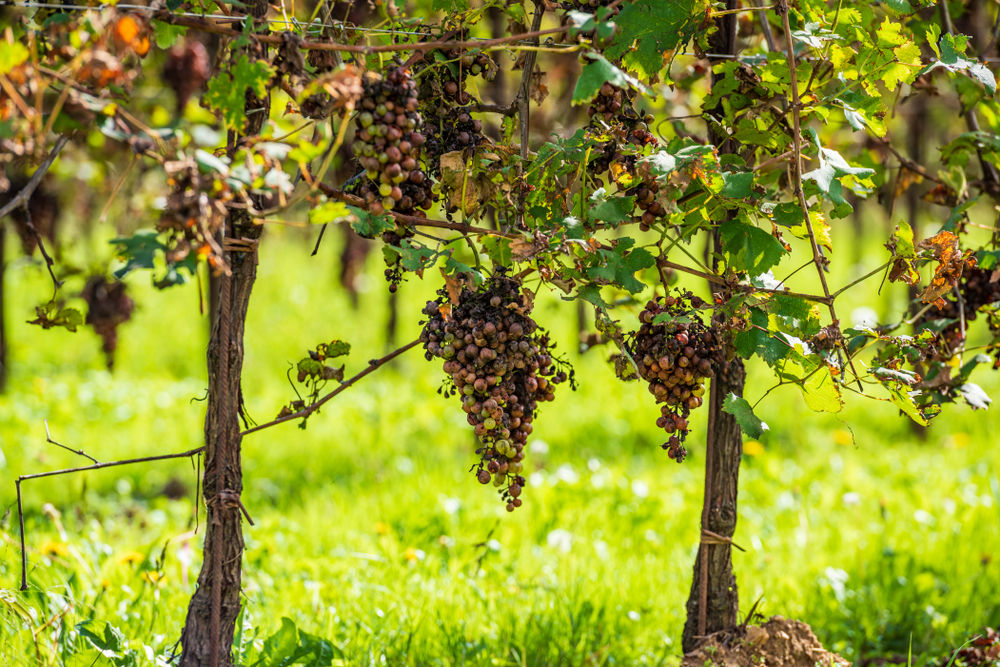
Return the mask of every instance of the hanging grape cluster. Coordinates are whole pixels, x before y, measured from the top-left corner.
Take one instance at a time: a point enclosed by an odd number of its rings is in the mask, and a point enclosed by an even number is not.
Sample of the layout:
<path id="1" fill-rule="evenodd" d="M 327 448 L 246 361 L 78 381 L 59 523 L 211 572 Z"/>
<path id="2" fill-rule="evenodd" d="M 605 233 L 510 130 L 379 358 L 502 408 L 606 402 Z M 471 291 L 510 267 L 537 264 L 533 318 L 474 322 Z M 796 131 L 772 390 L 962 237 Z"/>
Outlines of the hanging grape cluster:
<path id="1" fill-rule="evenodd" d="M 688 433 L 690 411 L 701 406 L 705 392 L 704 380 L 713 376 L 715 371 L 725 360 L 724 347 L 718 332 L 704 325 L 696 311 L 706 305 L 703 300 L 689 292 L 682 292 L 647 302 L 639 317 L 641 324 L 639 330 L 632 335 L 633 355 L 640 376 L 649 383 L 649 390 L 661 405 L 661 416 L 657 421 L 657 426 L 664 429 L 669 438 L 662 446 L 673 460 L 682 461 L 687 453 L 683 445 Z M 655 322 L 659 315 L 666 315 L 665 322 Z"/>
<path id="2" fill-rule="evenodd" d="M 387 267 L 384 272 L 385 279 L 389 284 L 389 289 L 390 293 L 395 293 L 398 289 L 403 277 L 402 256 L 397 253 L 386 253 L 384 256 Z M 381 236 L 382 240 L 386 245 L 398 248 L 404 239 L 411 238 L 415 235 L 413 228 L 401 225 L 397 225 L 395 229 L 383 232 Z"/>
<path id="3" fill-rule="evenodd" d="M 667 211 L 657 198 L 661 185 L 654 179 L 650 179 L 624 192 L 628 196 L 634 196 L 637 208 L 643 212 L 637 216 L 640 231 L 649 231 L 651 225 L 667 215 Z"/>
<path id="4" fill-rule="evenodd" d="M 966 330 L 970 322 L 976 320 L 978 313 L 994 304 L 1000 303 L 1000 280 L 991 282 L 994 271 L 971 267 L 964 270 L 958 286 L 962 302 L 955 299 L 947 300 L 945 307 L 933 306 L 924 317 L 924 321 L 942 319 L 955 320 L 943 329 L 940 334 L 940 341 L 937 352 L 933 357 L 936 361 L 947 361 L 961 348 L 964 342 L 962 323 L 964 317 Z"/>
<path id="5" fill-rule="evenodd" d="M 94 330 L 103 340 L 102 348 L 106 356 L 106 362 L 109 370 L 113 367 L 118 338 L 117 327 L 130 320 L 135 304 L 126 292 L 126 284 L 118 281 L 110 282 L 102 275 L 95 275 L 89 279 L 80 295 L 89 304 L 85 323 L 92 326 Z"/>
<path id="6" fill-rule="evenodd" d="M 466 90 L 469 77 L 481 77 L 488 82 L 494 79 L 498 71 L 498 65 L 487 52 L 473 52 L 460 48 L 451 48 L 435 52 L 427 60 L 434 69 L 435 78 L 446 101 L 461 106 L 469 105 L 474 100 Z M 458 32 L 454 38 L 457 42 L 468 39 L 464 30 Z"/>
<path id="7" fill-rule="evenodd" d="M 175 93 L 177 114 L 182 114 L 193 94 L 201 89 L 209 78 L 211 69 L 209 56 L 206 49 L 202 43 L 193 39 L 172 47 L 167 53 L 167 57 L 163 67 L 162 74 L 163 80 Z"/>
<path id="8" fill-rule="evenodd" d="M 421 334 L 427 360 L 442 359 L 448 377 L 445 392 L 451 395 L 461 394 L 463 409 L 482 446 L 477 451 L 482 460 L 474 467 L 478 481 L 483 484 L 494 483 L 509 512 L 522 505 L 521 495 L 525 482 L 523 471 L 524 450 L 540 402 L 554 400 L 555 386 L 568 380 L 573 387 L 573 371 L 560 370 L 564 362 L 554 358 L 549 338 L 530 316 L 532 300 L 520 291 L 520 283 L 499 270 L 488 282 L 476 289 L 463 288 L 455 304 L 450 298 L 447 286 L 440 291 L 438 300 L 429 302 L 423 312 L 429 316 Z"/>
<path id="9" fill-rule="evenodd" d="M 474 148 L 485 142 L 486 138 L 482 134 L 482 122 L 473 118 L 464 108 L 439 106 L 428 114 L 428 122 L 425 128 L 426 138 L 427 170 L 437 178 L 441 178 L 440 163 L 440 156 L 451 152 Z"/>
<path id="10" fill-rule="evenodd" d="M 360 112 L 357 117 L 358 128 L 352 149 L 366 172 L 367 181 L 362 184 L 361 192 L 373 214 L 380 215 L 389 210 L 415 215 L 432 208 L 433 200 L 424 174 L 419 167 L 420 152 L 425 140 L 419 129 L 424 125 L 418 110 L 417 90 L 408 70 L 400 67 L 391 67 L 382 78 L 372 72 L 366 73 Z"/>

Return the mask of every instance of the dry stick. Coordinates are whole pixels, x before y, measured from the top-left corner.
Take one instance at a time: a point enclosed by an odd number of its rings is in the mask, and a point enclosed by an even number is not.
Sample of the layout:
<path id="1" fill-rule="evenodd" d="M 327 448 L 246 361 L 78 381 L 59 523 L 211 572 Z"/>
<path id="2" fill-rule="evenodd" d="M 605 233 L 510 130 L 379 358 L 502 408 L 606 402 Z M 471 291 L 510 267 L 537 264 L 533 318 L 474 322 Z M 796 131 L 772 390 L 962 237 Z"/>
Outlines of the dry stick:
<path id="1" fill-rule="evenodd" d="M 323 405 L 360 380 L 404 352 L 418 345 L 422 342 L 418 339 L 399 348 L 379 359 L 371 361 L 368 367 L 340 385 L 335 389 L 306 408 L 296 413 L 277 418 L 269 422 L 251 428 L 240 433 L 240 438 L 252 433 L 292 420 L 307 417 L 317 410 Z"/>
<path id="2" fill-rule="evenodd" d="M 43 176 L 45 175 L 60 152 L 70 139 L 64 135 L 59 137 L 46 159 L 41 163 L 31 178 L 21 191 L 12 199 L 0 209 L 0 218 L 3 218 L 20 205 L 27 202 L 39 184 Z"/>
<path id="3" fill-rule="evenodd" d="M 51 438 L 48 425 L 46 420 L 44 420 L 46 435 L 46 440 L 49 444 L 53 444 L 70 452 L 84 457 L 90 460 L 95 464 L 100 463 L 97 459 L 86 453 L 82 449 L 78 450 L 75 450 L 52 439 Z"/>
<path id="4" fill-rule="evenodd" d="M 810 217 L 808 204 L 805 197 L 802 182 L 802 158 L 800 124 L 800 106 L 795 68 L 794 44 L 788 17 L 788 8 L 785 0 L 781 0 L 776 5 L 776 11 L 782 18 L 785 35 L 792 96 L 793 143 L 795 162 L 795 189 L 804 218 L 817 270 L 832 319 L 835 323 L 839 321 L 827 282 L 822 257 Z M 862 392 L 863 388 L 850 353 L 845 349 L 849 363 Z"/>
<path id="5" fill-rule="evenodd" d="M 19 515 L 21 549 L 22 553 L 22 582 L 20 590 L 24 591 L 28 589 L 26 578 L 26 555 L 24 521 L 22 506 L 21 483 L 28 480 L 105 468 L 131 464 L 140 463 L 195 456 L 203 451 L 204 446 L 181 453 L 161 455 L 94 464 L 89 466 L 71 468 L 19 476 L 15 481 L 17 492 L 17 500 Z"/>
<path id="6" fill-rule="evenodd" d="M 903 166 L 924 178 L 940 184 L 942 181 L 938 178 L 930 174 L 924 167 L 910 159 L 903 156 L 885 139 L 881 139 L 883 144 L 897 159 Z"/>
<path id="7" fill-rule="evenodd" d="M 515 35 L 508 37 L 485 40 L 445 41 L 436 41 L 406 44 L 396 44 L 369 46 L 336 44 L 323 42 L 304 41 L 297 47 L 304 50 L 338 51 L 356 53 L 367 55 L 377 53 L 418 50 L 423 51 L 444 48 L 476 48 L 480 49 L 512 43 L 541 36 L 559 34 L 570 30 L 568 26 Z M 206 32 L 234 38 L 242 37 L 243 33 L 196 18 L 177 16 L 163 10 L 153 16 L 157 21 L 187 27 Z M 279 45 L 284 43 L 280 35 L 253 34 L 253 38 L 260 42 Z"/>

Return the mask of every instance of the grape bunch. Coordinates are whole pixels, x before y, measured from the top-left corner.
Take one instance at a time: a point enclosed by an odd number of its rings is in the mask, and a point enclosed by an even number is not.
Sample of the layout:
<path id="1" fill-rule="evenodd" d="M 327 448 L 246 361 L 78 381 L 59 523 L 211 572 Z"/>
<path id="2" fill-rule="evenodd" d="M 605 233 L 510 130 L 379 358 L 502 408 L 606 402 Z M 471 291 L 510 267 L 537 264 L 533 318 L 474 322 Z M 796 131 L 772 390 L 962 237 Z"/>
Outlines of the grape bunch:
<path id="1" fill-rule="evenodd" d="M 113 367 L 115 352 L 118 340 L 117 329 L 119 325 L 130 320 L 134 307 L 134 301 L 127 295 L 125 282 L 110 282 L 102 275 L 95 275 L 89 279 L 80 295 L 88 303 L 88 311 L 85 320 L 102 339 L 107 366 L 109 370 Z"/>
<path id="2" fill-rule="evenodd" d="M 687 453 L 682 445 L 688 433 L 690 411 L 701 406 L 705 392 L 704 380 L 714 376 L 715 371 L 725 360 L 725 350 L 719 333 L 703 324 L 696 311 L 706 305 L 704 301 L 688 292 L 681 292 L 675 296 L 670 295 L 648 302 L 639 317 L 641 326 L 631 337 L 633 356 L 640 376 L 649 383 L 649 390 L 661 405 L 661 416 L 657 421 L 657 426 L 664 429 L 669 438 L 662 446 L 673 460 L 682 461 Z M 668 315 L 666 321 L 657 323 L 655 318 L 662 314 Z"/>
<path id="3" fill-rule="evenodd" d="M 395 293 L 398 289 L 399 285 L 402 281 L 403 270 L 402 265 L 402 258 L 398 253 L 384 254 L 387 267 L 384 272 L 386 280 L 389 284 L 389 289 L 390 293 Z M 399 247 L 403 239 L 412 238 L 415 234 L 414 230 L 410 227 L 398 225 L 395 229 L 383 232 L 381 236 L 383 242 L 388 246 Z"/>
<path id="4" fill-rule="evenodd" d="M 599 114 L 603 117 L 605 121 L 610 121 L 622 110 L 623 106 L 630 103 L 628 90 L 617 87 L 607 82 L 605 82 L 600 89 L 596 97 L 593 101 L 588 109 L 588 116 L 592 118 Z"/>
<path id="5" fill-rule="evenodd" d="M 626 191 L 626 196 L 634 196 L 636 205 L 642 212 L 638 217 L 640 231 L 649 231 L 650 226 L 667 214 L 666 210 L 657 198 L 661 185 L 654 179 L 644 182 Z"/>
<path id="6" fill-rule="evenodd" d="M 433 202 L 425 195 L 419 203 L 415 200 L 418 191 L 423 192 L 424 175 L 419 168 L 420 152 L 426 138 L 418 131 L 424 125 L 418 109 L 417 90 L 408 70 L 400 67 L 390 67 L 382 78 L 373 72 L 366 73 L 353 150 L 368 179 L 361 187 L 371 213 L 381 215 L 387 210 L 412 211 L 415 206 L 427 211 Z M 413 186 L 403 193 L 406 182 Z M 403 204 L 410 204 L 410 209 L 404 209 Z"/>
<path id="7" fill-rule="evenodd" d="M 210 60 L 207 50 L 201 42 L 194 40 L 189 40 L 182 45 L 178 44 L 172 47 L 167 53 L 167 58 L 162 71 L 163 79 L 175 92 L 177 114 L 182 114 L 188 102 L 195 92 L 201 89 L 210 77 Z"/>
<path id="8" fill-rule="evenodd" d="M 425 128 L 426 142 L 427 166 L 429 173 L 440 179 L 440 156 L 447 153 L 476 147 L 486 141 L 482 133 L 482 122 L 473 118 L 465 110 L 455 107 L 435 109 L 432 115 L 428 114 L 428 122 Z"/>
<path id="9" fill-rule="evenodd" d="M 976 267 L 966 268 L 959 282 L 959 289 L 962 299 L 962 305 L 955 299 L 949 299 L 944 307 L 933 306 L 924 317 L 924 320 L 948 319 L 955 320 L 940 332 L 941 340 L 936 354 L 932 355 L 936 361 L 947 361 L 959 350 L 964 342 L 961 323 L 963 315 L 967 329 L 970 322 L 975 320 L 979 311 L 985 307 L 1000 303 L 1000 281 L 991 282 L 993 270 L 986 270 Z"/>
<path id="10" fill-rule="evenodd" d="M 442 359 L 447 377 L 444 392 L 449 395 L 461 394 L 463 410 L 482 445 L 477 451 L 482 460 L 473 467 L 480 484 L 494 483 L 509 512 L 522 505 L 521 495 L 525 482 L 523 471 L 524 450 L 540 402 L 553 401 L 556 385 L 569 380 L 573 387 L 573 371 L 560 370 L 565 363 L 553 357 L 551 340 L 530 316 L 532 302 L 521 291 L 519 281 L 509 278 L 501 268 L 488 282 L 476 289 L 462 288 L 456 303 L 451 300 L 447 286 L 439 291 L 439 299 L 427 303 L 423 311 L 428 317 L 420 337 L 428 360 Z"/>
<path id="11" fill-rule="evenodd" d="M 438 62 L 438 58 L 433 58 L 441 91 L 445 98 L 460 106 L 469 105 L 473 100 L 470 94 L 466 92 L 467 81 L 470 76 L 479 76 L 488 82 L 494 79 L 498 71 L 497 63 L 485 52 L 472 52 L 459 48 L 453 48 L 437 51 L 445 62 Z M 454 40 L 461 41 L 467 39 L 464 30 L 455 36 Z"/>

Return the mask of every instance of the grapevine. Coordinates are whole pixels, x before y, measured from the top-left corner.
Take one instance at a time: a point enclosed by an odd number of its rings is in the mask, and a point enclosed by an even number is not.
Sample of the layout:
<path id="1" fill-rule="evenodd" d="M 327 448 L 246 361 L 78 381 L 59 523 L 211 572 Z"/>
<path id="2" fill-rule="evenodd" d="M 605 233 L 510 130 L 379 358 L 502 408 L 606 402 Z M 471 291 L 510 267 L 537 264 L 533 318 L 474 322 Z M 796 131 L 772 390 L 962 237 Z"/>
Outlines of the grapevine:
<path id="1" fill-rule="evenodd" d="M 113 367 L 118 338 L 117 329 L 121 324 L 130 320 L 135 304 L 127 294 L 126 284 L 118 281 L 110 282 L 101 274 L 89 278 L 80 296 L 89 304 L 85 323 L 91 325 L 96 333 L 102 338 L 103 343 L 102 348 L 106 356 L 108 370 Z"/>

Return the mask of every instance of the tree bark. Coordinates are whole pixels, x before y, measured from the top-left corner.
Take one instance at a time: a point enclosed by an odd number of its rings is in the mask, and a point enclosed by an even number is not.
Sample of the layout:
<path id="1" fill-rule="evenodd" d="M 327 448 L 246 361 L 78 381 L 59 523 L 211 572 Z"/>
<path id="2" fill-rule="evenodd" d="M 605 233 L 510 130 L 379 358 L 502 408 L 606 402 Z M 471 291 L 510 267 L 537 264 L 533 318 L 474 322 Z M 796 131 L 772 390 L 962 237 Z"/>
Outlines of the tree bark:
<path id="1" fill-rule="evenodd" d="M 227 252 L 232 274 L 220 280 L 220 311 L 216 315 L 207 354 L 209 394 L 205 428 L 205 465 L 203 485 L 207 516 L 203 564 L 198 579 L 198 587 L 190 602 L 181 640 L 182 648 L 180 667 L 224 667 L 229 665 L 236 622 L 240 609 L 242 555 L 244 546 L 238 498 L 243 488 L 239 415 L 241 375 L 244 357 L 244 332 L 251 293 L 256 277 L 257 252 Z M 233 211 L 227 222 L 226 237 L 258 240 L 264 227 L 254 224 L 245 211 Z M 269 97 L 261 99 L 248 90 L 246 100 L 246 111 L 251 112 L 245 133 L 250 136 L 258 134 L 270 111 Z M 218 585 L 220 589 L 218 644 L 213 653 L 213 589 Z M 217 556 L 221 562 L 221 582 L 215 579 Z M 236 137 L 230 132 L 230 147 L 236 145 Z"/>
<path id="2" fill-rule="evenodd" d="M 745 381 L 745 371 L 741 360 L 736 358 L 717 373 L 711 384 L 709 403 L 710 432 L 712 439 L 710 464 L 712 474 L 706 483 L 707 529 L 723 537 L 731 538 L 735 532 L 737 520 L 737 499 L 739 467 L 742 453 L 742 434 L 734 417 L 722 411 L 722 403 L 730 391 L 742 397 Z M 706 634 L 736 627 L 738 620 L 738 592 L 731 557 L 732 545 L 701 543 L 694 567 L 694 576 L 687 604 L 687 620 L 684 628 L 682 644 L 685 653 L 695 648 L 701 635 L 698 631 L 702 569 L 707 559 L 708 591 L 706 609 Z"/>
<path id="3" fill-rule="evenodd" d="M 5 275 L 6 227 L 0 219 L 0 393 L 6 393 L 9 372 L 8 365 L 8 345 L 6 329 Z"/>
<path id="4" fill-rule="evenodd" d="M 706 441 L 706 475 L 702 527 L 724 538 L 731 538 L 735 531 L 737 516 L 737 499 L 739 467 L 742 453 L 742 435 L 735 418 L 722 410 L 723 401 L 730 392 L 742 397 L 745 383 L 745 371 L 741 360 L 737 358 L 723 366 L 712 380 L 709 395 L 709 422 Z M 730 544 L 707 544 L 702 540 L 694 566 L 694 576 L 686 607 L 687 617 L 682 638 L 683 652 L 693 651 L 702 636 L 735 627 L 738 619 L 738 592 L 733 571 Z M 736 13 L 717 18 L 719 30 L 711 37 L 713 53 L 736 55 Z M 724 133 L 719 133 L 710 125 L 710 139 L 720 153 L 736 153 L 739 145 Z M 727 0 L 727 9 L 736 10 L 737 0 Z M 716 233 L 711 240 L 717 251 L 721 243 Z M 719 116 L 722 110 L 707 110 Z M 716 84 L 716 76 L 713 71 L 711 83 Z M 704 618 L 704 632 L 699 628 Z"/>

